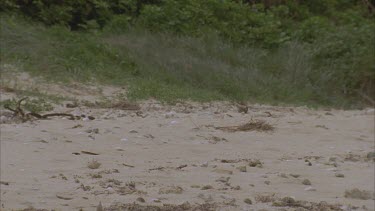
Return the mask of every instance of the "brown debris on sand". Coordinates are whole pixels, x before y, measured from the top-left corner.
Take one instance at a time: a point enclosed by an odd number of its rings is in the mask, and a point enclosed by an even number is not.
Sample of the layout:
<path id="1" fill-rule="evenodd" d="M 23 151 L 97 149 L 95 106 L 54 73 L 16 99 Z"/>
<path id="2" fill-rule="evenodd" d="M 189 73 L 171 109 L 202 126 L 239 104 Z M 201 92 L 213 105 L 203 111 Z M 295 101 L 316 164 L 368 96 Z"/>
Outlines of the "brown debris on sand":
<path id="1" fill-rule="evenodd" d="M 195 204 L 193 205 L 188 202 L 184 202 L 186 203 L 179 205 L 168 204 L 164 204 L 160 206 L 152 205 L 142 205 L 134 203 L 124 204 L 119 204 L 121 203 L 116 204 L 104 209 L 106 211 L 123 211 L 127 210 L 138 211 L 196 211 L 200 210 L 209 211 L 213 211 L 217 210 L 218 206 L 215 204 L 206 203 L 202 204 Z"/>
<path id="2" fill-rule="evenodd" d="M 238 126 L 229 126 L 219 127 L 215 127 L 215 129 L 217 129 L 229 132 L 246 131 L 251 131 L 266 132 L 270 132 L 274 130 L 275 129 L 274 126 L 270 125 L 270 124 L 263 120 L 250 120 L 249 122 Z"/>
<path id="3" fill-rule="evenodd" d="M 12 112 L 13 112 L 13 118 L 17 118 L 24 122 L 32 120 L 33 118 L 40 119 L 47 119 L 50 117 L 57 117 L 55 116 L 64 117 L 70 117 L 67 119 L 73 120 L 77 120 L 86 117 L 85 115 L 77 116 L 71 115 L 73 114 L 63 113 L 54 113 L 42 114 L 44 115 L 34 112 L 29 112 L 27 113 L 21 108 L 22 102 L 28 99 L 28 96 L 17 101 L 16 106 L 16 108 L 11 108 L 10 105 L 4 105 L 4 108 Z M 95 119 L 95 118 L 91 116 L 87 116 L 88 119 L 92 120 Z"/>
<path id="4" fill-rule="evenodd" d="M 346 189 L 344 196 L 346 197 L 344 198 L 349 198 L 365 200 L 370 200 L 368 199 L 374 198 L 374 194 L 370 194 L 372 193 L 370 191 L 360 190 L 357 188 L 353 188 L 355 189 L 347 190 Z"/>

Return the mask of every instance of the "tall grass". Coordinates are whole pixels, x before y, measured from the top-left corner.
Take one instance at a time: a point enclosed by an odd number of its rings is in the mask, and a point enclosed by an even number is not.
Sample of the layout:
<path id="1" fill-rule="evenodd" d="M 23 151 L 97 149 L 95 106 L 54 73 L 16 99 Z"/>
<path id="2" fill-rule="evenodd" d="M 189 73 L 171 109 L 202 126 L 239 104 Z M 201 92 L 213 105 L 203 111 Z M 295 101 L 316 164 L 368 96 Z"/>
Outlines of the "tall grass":
<path id="1" fill-rule="evenodd" d="M 166 101 L 174 101 L 178 99 L 189 99 L 198 101 L 221 100 L 249 101 L 274 104 L 279 103 L 306 105 L 326 105 L 344 107 L 357 106 L 362 101 L 356 96 L 349 96 L 337 90 L 341 89 L 340 81 L 332 83 L 340 70 L 337 65 L 318 61 L 316 57 L 319 47 L 312 44 L 305 44 L 295 41 L 286 43 L 277 49 L 268 50 L 252 47 L 235 47 L 212 34 L 199 38 L 184 37 L 165 33 L 151 33 L 146 30 L 138 29 L 130 29 L 120 33 L 102 32 L 72 32 L 63 27 L 54 27 L 48 28 L 14 17 L 2 16 L 2 27 L 0 40 L 2 44 L 1 58 L 3 64 L 17 65 L 23 70 L 56 82 L 67 83 L 72 80 L 84 82 L 126 86 L 128 90 L 128 97 L 132 99 L 143 99 L 154 98 Z"/>

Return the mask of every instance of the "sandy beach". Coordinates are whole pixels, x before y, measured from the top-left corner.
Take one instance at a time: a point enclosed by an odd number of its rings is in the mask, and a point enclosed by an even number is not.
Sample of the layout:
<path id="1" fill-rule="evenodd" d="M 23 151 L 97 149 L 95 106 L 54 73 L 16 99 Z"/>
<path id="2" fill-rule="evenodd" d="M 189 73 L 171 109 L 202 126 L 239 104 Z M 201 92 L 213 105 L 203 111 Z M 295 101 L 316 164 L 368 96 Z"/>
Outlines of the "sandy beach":
<path id="1" fill-rule="evenodd" d="M 164 105 L 155 101 L 141 101 L 139 110 L 128 110 L 112 108 L 95 108 L 78 105 L 74 108 L 66 108 L 65 104 L 56 106 L 55 111 L 79 115 L 93 116 L 93 121 L 87 118 L 72 120 L 62 117 L 53 117 L 43 120 L 36 120 L 20 123 L 13 120 L 9 111 L 2 110 L 1 139 L 1 210 L 21 210 L 27 208 L 54 210 L 327 210 L 374 210 L 374 148 L 374 109 L 345 111 L 341 110 L 321 109 L 316 110 L 303 107 L 280 107 L 248 104 L 248 113 L 240 113 L 237 106 L 226 102 L 204 103 L 178 103 L 174 105 Z M 220 127 L 239 126 L 250 121 L 261 121 L 273 127 L 273 130 L 227 131 Z"/>

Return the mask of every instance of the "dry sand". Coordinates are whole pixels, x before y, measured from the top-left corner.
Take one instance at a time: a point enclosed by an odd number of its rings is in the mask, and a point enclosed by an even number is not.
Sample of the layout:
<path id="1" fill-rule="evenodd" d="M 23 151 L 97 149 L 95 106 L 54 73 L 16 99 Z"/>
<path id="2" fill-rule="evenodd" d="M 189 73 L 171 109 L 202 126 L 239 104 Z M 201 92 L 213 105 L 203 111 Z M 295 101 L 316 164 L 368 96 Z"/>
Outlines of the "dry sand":
<path id="1" fill-rule="evenodd" d="M 93 109 L 82 106 L 75 108 L 56 107 L 56 111 L 94 116 L 94 120 L 70 120 L 58 117 L 22 123 L 14 123 L 3 117 L 5 123 L 1 124 L 1 210 L 23 209 L 30 207 L 51 210 L 96 210 L 100 201 L 104 210 L 132 210 L 159 210 L 149 205 L 161 206 L 165 204 L 184 205 L 177 207 L 164 207 L 166 210 L 323 210 L 323 206 L 332 210 L 374 210 L 374 162 L 371 154 L 374 150 L 374 109 L 349 111 L 335 110 L 315 110 L 304 108 L 277 107 L 257 105 L 250 106 L 247 114 L 239 113 L 236 106 L 224 102 L 207 104 L 183 103 L 172 106 L 163 105 L 153 101 L 141 103 L 141 112 L 110 109 Z M 231 132 L 219 130 L 214 127 L 241 125 L 251 119 L 263 120 L 275 127 L 274 132 L 250 131 Z M 344 192 L 356 188 L 363 192 L 352 194 Z M 99 155 L 86 154 L 81 151 L 93 152 Z M 134 202 L 143 207 L 130 206 Z M 96 160 L 101 166 L 93 165 Z M 2 115 L 6 116 L 7 112 L 3 110 Z M 358 194 L 361 199 L 355 199 Z"/>

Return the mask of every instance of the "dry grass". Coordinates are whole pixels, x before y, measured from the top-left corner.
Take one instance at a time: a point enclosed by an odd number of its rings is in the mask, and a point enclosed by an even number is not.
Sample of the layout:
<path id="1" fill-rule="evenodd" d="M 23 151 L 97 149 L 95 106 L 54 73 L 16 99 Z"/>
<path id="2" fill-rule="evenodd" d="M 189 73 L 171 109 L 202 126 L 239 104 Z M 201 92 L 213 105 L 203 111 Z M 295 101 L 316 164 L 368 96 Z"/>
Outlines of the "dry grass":
<path id="1" fill-rule="evenodd" d="M 274 131 L 275 127 L 263 120 L 250 120 L 249 122 L 242 125 L 236 126 L 214 127 L 217 129 L 229 132 L 246 131 L 252 131 L 265 132 L 269 132 Z"/>

